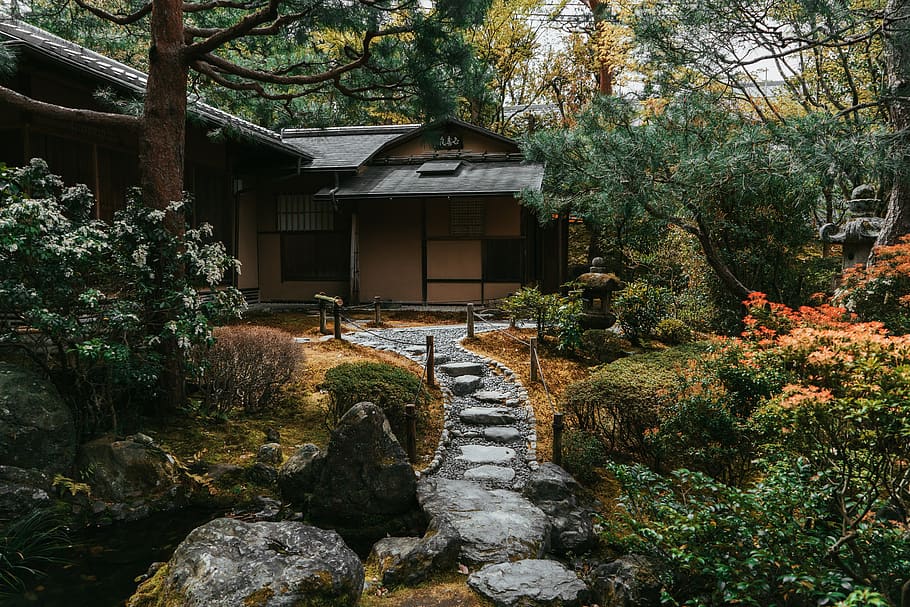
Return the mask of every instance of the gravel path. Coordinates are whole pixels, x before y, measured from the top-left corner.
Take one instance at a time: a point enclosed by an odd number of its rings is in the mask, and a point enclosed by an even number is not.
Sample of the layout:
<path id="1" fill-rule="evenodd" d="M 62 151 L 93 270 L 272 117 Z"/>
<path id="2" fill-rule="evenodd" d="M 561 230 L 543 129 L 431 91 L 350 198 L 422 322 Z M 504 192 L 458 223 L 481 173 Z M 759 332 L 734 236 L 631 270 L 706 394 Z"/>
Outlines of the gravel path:
<path id="1" fill-rule="evenodd" d="M 467 479 L 481 483 L 484 487 L 520 490 L 526 483 L 531 471 L 537 468 L 535 418 L 526 391 L 514 372 L 498 362 L 465 349 L 460 343 L 467 333 L 464 325 L 393 329 L 371 329 L 345 335 L 351 342 L 381 350 L 394 352 L 423 364 L 426 360 L 426 335 L 434 335 L 435 377 L 445 396 L 445 421 L 440 443 L 433 461 L 422 473 L 449 479 Z M 483 329 L 492 330 L 493 326 L 485 325 Z"/>

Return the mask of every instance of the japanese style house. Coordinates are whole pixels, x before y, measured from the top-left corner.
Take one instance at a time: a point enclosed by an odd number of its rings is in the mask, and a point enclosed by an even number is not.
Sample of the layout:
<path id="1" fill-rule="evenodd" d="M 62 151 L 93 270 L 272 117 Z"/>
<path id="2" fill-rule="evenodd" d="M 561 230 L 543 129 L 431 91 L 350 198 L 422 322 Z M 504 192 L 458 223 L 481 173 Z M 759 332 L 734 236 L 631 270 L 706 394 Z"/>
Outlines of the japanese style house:
<path id="1" fill-rule="evenodd" d="M 215 234 L 242 263 L 242 273 L 231 280 L 252 300 L 267 302 L 307 302 L 320 291 L 354 302 L 373 298 L 406 303 L 461 303 L 496 300 L 531 282 L 553 291 L 566 280 L 567 232 L 565 223 L 557 220 L 543 227 L 517 197 L 522 190 L 540 190 L 544 166 L 523 161 L 517 142 L 487 130 L 453 119 L 428 124 L 285 130 L 278 134 L 191 98 L 186 144 L 185 189 L 193 194 L 191 221 L 212 223 Z M 127 188 L 138 182 L 138 143 L 135 135 L 51 119 L 0 103 L 0 162 L 16 166 L 41 156 L 68 183 L 86 183 L 95 193 L 97 218 L 109 220 L 122 205 Z M 104 110 L 96 91 L 104 88 L 138 96 L 144 92 L 145 74 L 21 21 L 0 18 L 0 43 L 15 49 L 17 70 L 0 84 L 31 98 L 67 107 Z"/>

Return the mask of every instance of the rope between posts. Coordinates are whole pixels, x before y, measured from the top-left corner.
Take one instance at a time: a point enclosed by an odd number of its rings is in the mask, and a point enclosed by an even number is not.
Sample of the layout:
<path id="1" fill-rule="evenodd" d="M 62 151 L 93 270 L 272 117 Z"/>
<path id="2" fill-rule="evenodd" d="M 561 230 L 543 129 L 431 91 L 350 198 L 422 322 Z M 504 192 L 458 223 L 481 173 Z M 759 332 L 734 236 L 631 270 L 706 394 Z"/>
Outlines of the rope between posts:
<path id="1" fill-rule="evenodd" d="M 555 404 L 546 381 L 540 360 L 539 355 L 535 357 L 537 370 L 549 404 L 552 410 L 556 412 Z M 473 316 L 488 325 L 493 329 L 530 348 L 531 344 L 513 335 L 507 331 L 497 327 L 485 317 L 475 312 Z"/>
<path id="2" fill-rule="evenodd" d="M 344 322 L 358 329 L 359 330 L 391 343 L 409 346 L 419 346 L 423 344 L 404 341 L 391 338 L 371 330 L 361 325 L 342 314 L 341 317 Z"/>
<path id="3" fill-rule="evenodd" d="M 367 309 L 371 311 L 375 309 L 374 304 L 370 303 L 372 304 L 350 305 L 344 307 L 350 311 L 362 310 L 366 311 Z"/>
<path id="4" fill-rule="evenodd" d="M 414 395 L 411 400 L 416 404 L 417 402 L 417 397 L 420 393 L 425 379 L 426 378 L 427 368 L 426 364 L 424 364 L 419 383 L 416 390 Z"/>
<path id="5" fill-rule="evenodd" d="M 542 364 L 541 366 L 539 355 L 535 356 L 536 364 L 540 380 L 544 388 L 547 399 L 552 411 L 556 412 L 556 408 L 552 397 L 549 390 L 543 371 Z"/>
<path id="6" fill-rule="evenodd" d="M 475 318 L 479 318 L 483 324 L 490 326 L 493 330 L 499 332 L 524 345 L 530 347 L 530 343 L 525 341 L 503 329 L 501 329 L 491 322 L 479 314 L 475 312 L 474 315 Z"/>

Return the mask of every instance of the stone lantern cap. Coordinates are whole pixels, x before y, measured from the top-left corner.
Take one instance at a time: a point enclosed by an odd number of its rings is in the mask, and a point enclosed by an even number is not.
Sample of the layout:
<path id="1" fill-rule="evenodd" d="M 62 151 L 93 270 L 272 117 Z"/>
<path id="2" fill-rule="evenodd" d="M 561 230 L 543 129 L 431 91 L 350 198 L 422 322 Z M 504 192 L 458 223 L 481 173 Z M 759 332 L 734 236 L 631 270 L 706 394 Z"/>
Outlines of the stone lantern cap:
<path id="1" fill-rule="evenodd" d="M 623 284 L 621 280 L 613 273 L 607 271 L 603 257 L 595 257 L 591 263 L 590 271 L 579 276 L 577 280 L 586 291 L 595 292 L 605 292 L 614 291 L 622 288 Z"/>
<path id="2" fill-rule="evenodd" d="M 841 225 L 834 223 L 823 224 L 819 229 L 820 238 L 825 242 L 840 244 L 846 243 L 850 244 L 871 243 L 875 241 L 883 227 L 884 219 L 872 216 L 872 212 L 878 207 L 881 199 L 875 198 L 875 191 L 871 186 L 864 184 L 853 189 L 848 205 L 849 213 L 848 219 Z"/>

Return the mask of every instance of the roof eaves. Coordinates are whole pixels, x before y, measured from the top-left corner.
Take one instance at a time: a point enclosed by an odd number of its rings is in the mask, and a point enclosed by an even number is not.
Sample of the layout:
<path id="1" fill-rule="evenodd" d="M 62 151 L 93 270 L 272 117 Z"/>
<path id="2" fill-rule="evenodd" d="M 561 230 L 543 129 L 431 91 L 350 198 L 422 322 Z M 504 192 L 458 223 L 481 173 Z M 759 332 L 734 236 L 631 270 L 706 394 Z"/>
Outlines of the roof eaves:
<path id="1" fill-rule="evenodd" d="M 422 126 L 418 124 L 405 124 L 403 125 L 384 125 L 362 126 L 325 127 L 317 128 L 285 128 L 281 130 L 281 138 L 326 137 L 351 136 L 360 135 L 394 133 L 398 132 L 403 133 L 407 133 Z"/>
<path id="2" fill-rule="evenodd" d="M 17 46 L 24 47 L 50 59 L 64 64 L 140 94 L 144 94 L 147 82 L 147 75 L 140 71 L 24 22 L 12 19 L 0 19 L 0 35 L 4 35 Z M 218 125 L 234 128 L 249 136 L 255 141 L 286 153 L 312 160 L 313 156 L 283 142 L 279 134 L 207 104 L 195 96 L 189 96 L 188 105 L 191 112 Z"/>

